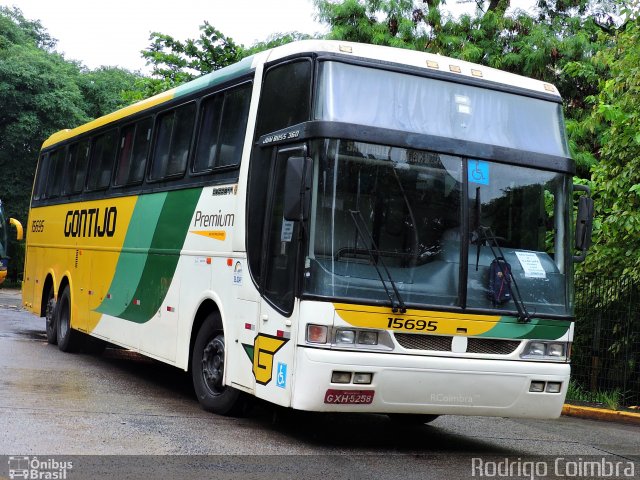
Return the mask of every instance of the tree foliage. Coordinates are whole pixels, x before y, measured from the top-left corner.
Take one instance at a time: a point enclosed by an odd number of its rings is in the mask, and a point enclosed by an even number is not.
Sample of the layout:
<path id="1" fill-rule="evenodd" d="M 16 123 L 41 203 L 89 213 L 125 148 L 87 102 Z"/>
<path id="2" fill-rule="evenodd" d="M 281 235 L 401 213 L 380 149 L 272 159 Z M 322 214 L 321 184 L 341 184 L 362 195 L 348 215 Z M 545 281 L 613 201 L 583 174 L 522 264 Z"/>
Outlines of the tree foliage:
<path id="1" fill-rule="evenodd" d="M 617 34 L 614 43 L 608 48 L 599 52 L 597 60 L 608 67 L 610 75 L 599 82 L 600 90 L 595 100 L 595 107 L 591 116 L 592 125 L 597 125 L 600 132 L 599 162 L 592 169 L 592 187 L 594 191 L 596 218 L 593 250 L 584 267 L 587 272 L 617 277 L 621 276 L 640 281 L 640 64 L 640 23 L 637 18 L 627 23 L 625 29 Z"/>
<path id="2" fill-rule="evenodd" d="M 40 146 L 47 137 L 60 129 L 71 128 L 123 105 L 124 99 L 122 92 L 132 89 L 136 76 L 120 69 L 106 68 L 90 71 L 77 62 L 68 61 L 54 50 L 56 43 L 39 22 L 25 19 L 20 10 L 0 7 L 0 169 L 2 176 L 0 195 L 8 214 L 26 222 L 29 200 Z"/>
<path id="3" fill-rule="evenodd" d="M 312 38 L 308 35 L 295 32 L 280 33 L 274 34 L 265 40 L 248 47 L 236 43 L 232 38 L 228 37 L 205 21 L 200 27 L 200 36 L 195 39 L 178 40 L 168 35 L 157 32 L 153 32 L 150 36 L 151 45 L 140 53 L 151 68 L 151 77 L 144 78 L 139 80 L 135 90 L 139 99 L 145 98 L 167 90 L 189 81 L 201 75 L 206 74 L 237 62 L 241 59 L 259 52 L 295 41 Z"/>

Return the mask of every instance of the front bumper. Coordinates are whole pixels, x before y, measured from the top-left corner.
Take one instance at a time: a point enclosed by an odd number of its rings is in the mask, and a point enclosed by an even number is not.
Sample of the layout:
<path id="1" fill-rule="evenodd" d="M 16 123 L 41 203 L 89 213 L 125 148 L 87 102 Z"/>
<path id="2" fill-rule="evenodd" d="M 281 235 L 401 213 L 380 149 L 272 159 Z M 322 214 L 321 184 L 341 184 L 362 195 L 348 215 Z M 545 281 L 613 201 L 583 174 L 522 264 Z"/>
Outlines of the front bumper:
<path id="1" fill-rule="evenodd" d="M 561 412 L 569 380 L 570 366 L 564 363 L 494 360 L 355 352 L 298 347 L 297 351 L 295 381 L 291 407 L 296 409 L 312 411 L 343 412 L 443 414 L 537 418 L 557 418 Z M 325 403 L 325 395 L 329 389 L 345 391 L 375 391 L 371 404 L 341 404 Z M 339 384 L 331 383 L 332 371 L 373 373 L 372 385 Z M 529 392 L 531 381 L 562 382 L 560 393 Z"/>

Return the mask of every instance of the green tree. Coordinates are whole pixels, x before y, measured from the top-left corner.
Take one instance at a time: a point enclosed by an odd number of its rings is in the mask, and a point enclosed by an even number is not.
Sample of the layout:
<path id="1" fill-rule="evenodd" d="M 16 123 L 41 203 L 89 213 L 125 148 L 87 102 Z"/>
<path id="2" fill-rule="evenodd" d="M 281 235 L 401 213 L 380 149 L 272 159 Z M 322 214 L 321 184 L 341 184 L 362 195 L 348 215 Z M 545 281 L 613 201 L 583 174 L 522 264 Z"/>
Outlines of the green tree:
<path id="1" fill-rule="evenodd" d="M 596 216 L 594 235 L 595 243 L 584 267 L 586 272 L 616 277 L 625 277 L 640 281 L 640 68 L 640 23 L 638 17 L 634 17 L 616 37 L 615 42 L 611 47 L 600 52 L 597 59 L 609 68 L 610 76 L 600 81 L 600 91 L 595 100 L 595 106 L 591 119 L 593 125 L 598 127 L 600 134 L 599 162 L 593 167 L 592 186 L 594 193 Z M 631 11 L 627 11 L 631 16 L 636 14 Z"/>
<path id="2" fill-rule="evenodd" d="M 2 187 L 0 194 L 9 215 L 16 216 L 25 223 L 40 143 L 49 135 L 59 129 L 72 127 L 89 119 L 82 108 L 84 101 L 76 80 L 80 73 L 77 65 L 65 61 L 62 56 L 49 50 L 54 43 L 38 22 L 28 22 L 17 9 L 10 10 L 3 7 L 0 11 L 0 169 L 2 173 Z"/>
<path id="3" fill-rule="evenodd" d="M 93 118 L 99 117 L 123 107 L 131 103 L 131 97 L 137 89 L 138 82 L 145 77 L 121 68 L 104 66 L 93 70 L 87 70 L 81 67 L 81 74 L 77 79 L 78 86 L 84 99 L 84 105 L 83 109 L 88 117 Z"/>
<path id="4" fill-rule="evenodd" d="M 167 90 L 189 81 L 199 76 L 237 62 L 242 58 L 243 47 L 205 21 L 200 27 L 200 35 L 197 39 L 178 40 L 168 35 L 157 32 L 150 34 L 151 45 L 140 53 L 152 69 L 150 78 L 139 79 L 136 86 L 140 99 L 148 97 Z"/>
<path id="5" fill-rule="evenodd" d="M 127 100 L 125 92 L 133 90 L 138 75 L 119 69 L 104 67 L 91 72 L 78 62 L 69 61 L 54 51 L 56 41 L 51 38 L 39 21 L 27 20 L 19 10 L 0 7 L 0 171 L 2 175 L 0 194 L 8 214 L 26 222 L 33 180 L 40 148 L 44 140 L 58 130 L 75 127 L 85 122 L 123 106 Z"/>
<path id="6" fill-rule="evenodd" d="M 197 39 L 178 40 L 168 35 L 157 32 L 153 32 L 150 37 L 151 45 L 140 53 L 152 69 L 150 77 L 138 79 L 135 87 L 132 91 L 131 99 L 138 100 L 157 94 L 206 74 L 237 62 L 241 59 L 259 52 L 295 41 L 312 38 L 308 35 L 297 32 L 278 33 L 272 35 L 264 41 L 256 43 L 249 47 L 238 44 L 231 38 L 226 36 L 206 21 L 200 27 L 200 35 Z"/>
<path id="7" fill-rule="evenodd" d="M 591 61 L 598 51 L 612 43 L 616 28 L 617 3 L 613 0 L 538 0 L 535 14 L 519 10 L 508 12 L 509 0 L 476 1 L 476 13 L 453 18 L 445 9 L 442 0 L 345 0 L 341 1 L 315 0 L 319 19 L 330 26 L 329 38 L 415 49 L 444 55 L 539 79 L 556 85 L 563 96 L 572 153 L 577 162 L 579 176 L 589 176 L 589 168 L 598 161 L 594 151 L 599 134 L 590 127 L 589 117 L 592 105 L 589 101 L 597 93 L 598 79 L 606 75 L 606 65 Z"/>

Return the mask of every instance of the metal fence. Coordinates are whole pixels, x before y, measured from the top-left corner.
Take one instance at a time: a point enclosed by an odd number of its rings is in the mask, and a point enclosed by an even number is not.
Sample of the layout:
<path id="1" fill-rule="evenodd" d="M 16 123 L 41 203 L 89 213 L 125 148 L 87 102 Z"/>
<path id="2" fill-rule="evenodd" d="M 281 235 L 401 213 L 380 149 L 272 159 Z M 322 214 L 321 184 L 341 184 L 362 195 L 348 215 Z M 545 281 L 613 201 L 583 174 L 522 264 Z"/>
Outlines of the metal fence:
<path id="1" fill-rule="evenodd" d="M 619 392 L 621 406 L 640 406 L 640 285 L 627 280 L 580 277 L 576 279 L 576 325 L 572 356 L 572 381 L 586 392 Z"/>

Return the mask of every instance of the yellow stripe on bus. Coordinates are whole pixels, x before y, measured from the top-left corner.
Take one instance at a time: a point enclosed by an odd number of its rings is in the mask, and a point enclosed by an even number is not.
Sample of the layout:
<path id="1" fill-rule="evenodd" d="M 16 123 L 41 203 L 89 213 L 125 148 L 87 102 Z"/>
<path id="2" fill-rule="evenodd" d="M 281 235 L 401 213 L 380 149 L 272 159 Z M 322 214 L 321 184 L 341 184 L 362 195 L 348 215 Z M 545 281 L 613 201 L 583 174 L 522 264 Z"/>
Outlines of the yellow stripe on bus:
<path id="1" fill-rule="evenodd" d="M 396 331 L 415 333 L 427 333 L 449 335 L 464 335 L 475 336 L 488 332 L 500 322 L 501 317 L 493 315 L 474 315 L 457 313 L 415 310 L 409 309 L 405 314 L 393 313 L 389 307 L 383 307 L 335 303 L 336 313 L 342 320 L 355 327 L 380 329 L 390 329 Z"/>

